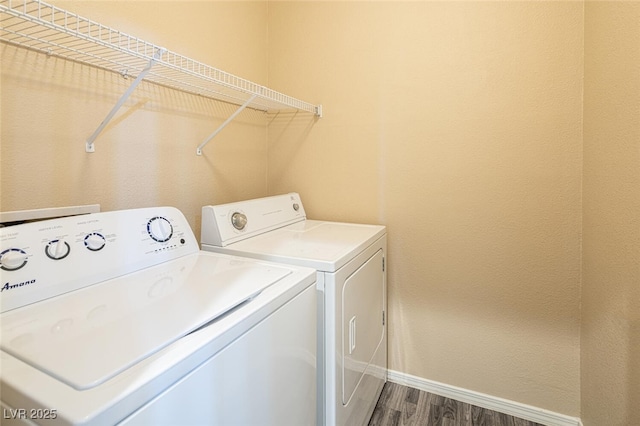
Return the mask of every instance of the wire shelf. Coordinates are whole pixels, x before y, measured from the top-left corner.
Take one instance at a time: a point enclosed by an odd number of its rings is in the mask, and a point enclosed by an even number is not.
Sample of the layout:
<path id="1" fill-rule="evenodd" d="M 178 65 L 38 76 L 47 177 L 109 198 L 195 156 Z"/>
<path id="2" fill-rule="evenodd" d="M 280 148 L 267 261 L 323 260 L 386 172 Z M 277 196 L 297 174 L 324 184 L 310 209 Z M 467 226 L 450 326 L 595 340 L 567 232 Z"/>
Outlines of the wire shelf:
<path id="1" fill-rule="evenodd" d="M 183 91 L 263 111 L 274 111 L 292 109 L 322 115 L 322 107 L 292 97 L 189 58 L 65 10 L 38 0 L 0 0 L 0 40 L 6 43 L 19 46 L 126 75 L 136 76 L 145 71 L 144 80 Z"/>

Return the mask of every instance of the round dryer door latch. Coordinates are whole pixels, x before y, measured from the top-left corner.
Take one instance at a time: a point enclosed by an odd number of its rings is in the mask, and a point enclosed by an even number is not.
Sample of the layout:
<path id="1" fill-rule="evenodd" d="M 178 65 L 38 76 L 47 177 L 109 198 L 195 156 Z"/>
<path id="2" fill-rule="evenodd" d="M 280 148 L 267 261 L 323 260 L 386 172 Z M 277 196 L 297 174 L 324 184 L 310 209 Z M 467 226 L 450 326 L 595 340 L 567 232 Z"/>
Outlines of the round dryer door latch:
<path id="1" fill-rule="evenodd" d="M 235 212 L 231 217 L 231 222 L 235 229 L 239 230 L 243 230 L 245 227 L 247 223 L 247 218 L 245 214 L 239 212 Z"/>

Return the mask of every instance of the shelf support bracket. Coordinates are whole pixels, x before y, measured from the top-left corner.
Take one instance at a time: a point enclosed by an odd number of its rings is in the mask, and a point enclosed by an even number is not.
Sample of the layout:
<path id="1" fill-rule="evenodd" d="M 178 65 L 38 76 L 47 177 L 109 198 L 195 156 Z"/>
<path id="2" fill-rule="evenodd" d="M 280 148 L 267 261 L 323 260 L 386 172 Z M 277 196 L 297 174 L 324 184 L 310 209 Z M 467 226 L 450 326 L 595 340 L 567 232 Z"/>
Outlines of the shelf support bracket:
<path id="1" fill-rule="evenodd" d="M 89 153 L 95 152 L 94 142 L 97 137 L 111 120 L 116 113 L 122 106 L 151 69 L 155 63 L 159 60 L 166 51 L 166 49 L 158 49 L 147 65 L 139 74 L 128 89 L 121 97 L 112 109 L 94 132 L 86 141 L 85 151 Z"/>
<path id="2" fill-rule="evenodd" d="M 259 95 L 254 94 L 243 104 L 226 120 L 208 137 L 197 147 L 196 154 L 201 157 L 203 147 L 209 143 L 211 139 L 212 139 L 222 130 L 239 114 Z"/>

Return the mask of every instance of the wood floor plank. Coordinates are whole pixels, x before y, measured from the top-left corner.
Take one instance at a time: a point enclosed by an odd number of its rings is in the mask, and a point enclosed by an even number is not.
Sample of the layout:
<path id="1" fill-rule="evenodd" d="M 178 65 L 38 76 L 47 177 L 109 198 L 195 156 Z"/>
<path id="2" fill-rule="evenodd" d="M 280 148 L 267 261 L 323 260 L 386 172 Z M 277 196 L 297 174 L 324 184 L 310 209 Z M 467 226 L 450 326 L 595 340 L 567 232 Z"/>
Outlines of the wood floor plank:
<path id="1" fill-rule="evenodd" d="M 382 405 L 385 408 L 392 408 L 399 409 L 404 398 L 408 387 L 389 382 L 386 383 L 384 387 L 380 398 L 378 404 Z"/>
<path id="2" fill-rule="evenodd" d="M 449 423 L 455 426 L 462 426 L 463 422 L 462 415 L 462 403 L 453 399 L 445 398 L 442 405 L 443 409 L 443 418 L 445 423 Z"/>
<path id="3" fill-rule="evenodd" d="M 369 422 L 369 426 L 383 426 L 384 412 L 384 408 L 379 404 L 375 407 Z"/>
<path id="4" fill-rule="evenodd" d="M 420 393 L 420 390 L 413 388 L 407 387 L 405 399 L 405 401 L 410 403 L 417 404 L 418 402 L 419 397 Z"/>
<path id="5" fill-rule="evenodd" d="M 427 425 L 430 413 L 431 401 L 431 394 L 425 392 L 419 391 L 418 402 L 417 402 L 415 418 L 414 419 L 413 425 L 418 426 Z"/>
<path id="6" fill-rule="evenodd" d="M 433 426 L 443 426 L 443 409 L 442 405 L 431 403 L 430 406 L 429 415 L 427 424 Z"/>
<path id="7" fill-rule="evenodd" d="M 472 405 L 465 403 L 461 403 L 461 424 L 464 425 L 471 425 L 471 411 Z"/>
<path id="8" fill-rule="evenodd" d="M 498 420 L 495 422 L 496 426 L 515 426 L 515 424 L 512 416 L 509 416 L 503 413 L 495 412 L 494 413 L 494 418 Z"/>
<path id="9" fill-rule="evenodd" d="M 515 426 L 544 426 L 533 422 L 518 418 L 514 418 L 514 422 Z"/>
<path id="10" fill-rule="evenodd" d="M 543 426 L 536 423 L 444 397 L 394 383 L 388 382 L 384 387 L 376 407 L 370 419 L 369 426 Z"/>
<path id="11" fill-rule="evenodd" d="M 412 402 L 406 398 L 402 406 L 401 412 L 402 414 L 400 420 L 400 426 L 412 426 L 416 423 L 417 407 L 417 403 Z"/>
<path id="12" fill-rule="evenodd" d="M 471 406 L 471 410 L 470 423 L 473 426 L 490 426 L 489 419 L 486 414 L 486 410 L 476 406 Z"/>
<path id="13" fill-rule="evenodd" d="M 401 417 L 402 416 L 402 412 L 398 410 L 389 409 L 388 412 L 388 420 L 386 424 L 390 426 L 399 426 Z"/>

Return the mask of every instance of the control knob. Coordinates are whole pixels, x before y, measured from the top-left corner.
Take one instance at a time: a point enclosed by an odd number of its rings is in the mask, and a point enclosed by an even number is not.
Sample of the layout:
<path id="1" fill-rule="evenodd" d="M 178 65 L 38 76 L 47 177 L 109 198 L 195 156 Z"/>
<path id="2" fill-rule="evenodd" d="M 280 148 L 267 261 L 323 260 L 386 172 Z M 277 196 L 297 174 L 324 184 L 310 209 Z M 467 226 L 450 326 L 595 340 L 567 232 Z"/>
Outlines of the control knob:
<path id="1" fill-rule="evenodd" d="M 243 230 L 245 227 L 247 223 L 247 217 L 245 214 L 238 212 L 234 212 L 231 217 L 231 222 L 234 228 L 238 230 Z"/>
<path id="2" fill-rule="evenodd" d="M 60 260 L 64 258 L 69 255 L 70 251 L 70 247 L 68 243 L 61 239 L 56 239 L 58 240 L 53 240 L 49 242 L 45 248 L 45 254 L 50 258 L 54 260 Z"/>
<path id="3" fill-rule="evenodd" d="M 163 217 L 158 216 L 158 217 L 151 218 L 147 224 L 147 231 L 152 239 L 158 242 L 164 242 L 169 241 L 173 234 L 173 228 L 169 220 Z"/>
<path id="4" fill-rule="evenodd" d="M 92 251 L 97 251 L 103 248 L 106 244 L 106 240 L 104 236 L 98 233 L 94 232 L 89 234 L 85 237 L 84 242 L 86 248 Z"/>
<path id="5" fill-rule="evenodd" d="M 15 248 L 10 248 L 0 253 L 0 268 L 9 271 L 17 270 L 23 267 L 27 262 L 27 253 L 21 249 Z"/>

